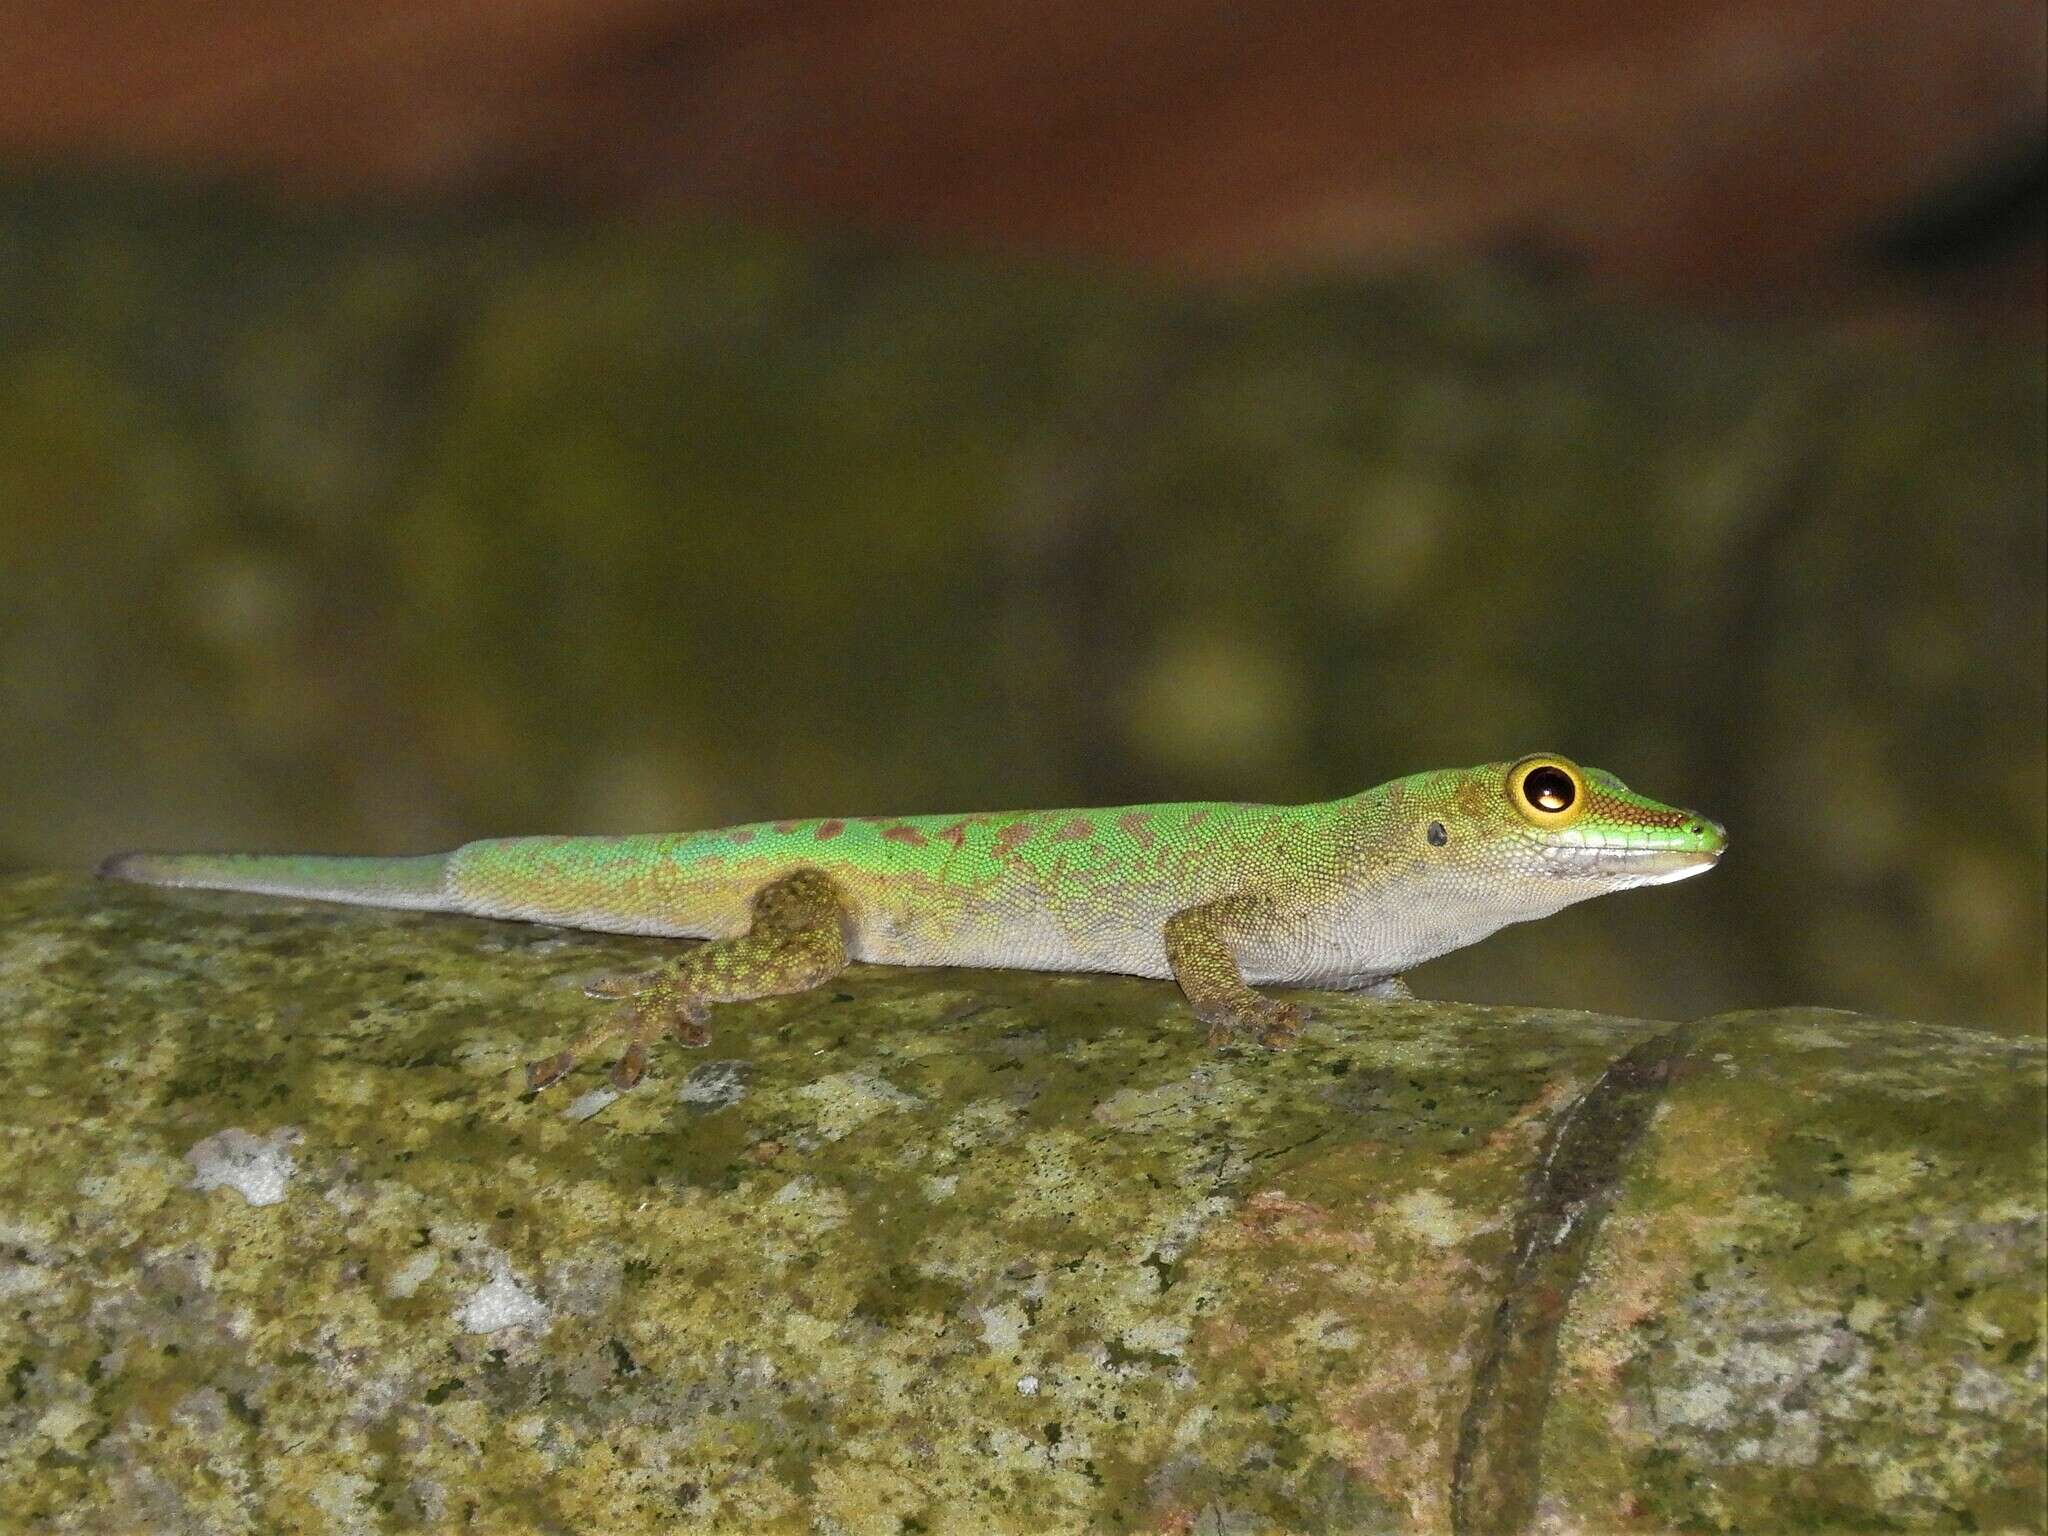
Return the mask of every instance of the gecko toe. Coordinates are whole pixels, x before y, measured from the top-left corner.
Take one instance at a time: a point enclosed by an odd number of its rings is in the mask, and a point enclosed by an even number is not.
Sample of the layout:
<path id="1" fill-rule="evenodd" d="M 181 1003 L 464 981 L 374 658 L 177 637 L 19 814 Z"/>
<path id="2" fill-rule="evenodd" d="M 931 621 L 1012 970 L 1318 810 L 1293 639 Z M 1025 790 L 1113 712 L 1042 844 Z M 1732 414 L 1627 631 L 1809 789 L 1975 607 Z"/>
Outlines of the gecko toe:
<path id="1" fill-rule="evenodd" d="M 570 1070 L 574 1062 L 572 1053 L 564 1051 L 552 1056 L 538 1059 L 529 1063 L 526 1069 L 527 1088 L 529 1092 L 537 1092 L 557 1081 Z"/>
<path id="2" fill-rule="evenodd" d="M 635 1039 L 628 1046 L 611 1069 L 610 1080 L 613 1087 L 622 1093 L 629 1091 L 644 1077 L 647 1068 L 648 1054 L 644 1040 Z"/>
<path id="3" fill-rule="evenodd" d="M 670 1036 L 680 1045 L 687 1048 L 704 1048 L 711 1043 L 711 1032 L 706 1022 L 701 1019 L 679 1015 L 669 1026 Z"/>
<path id="4" fill-rule="evenodd" d="M 1307 1010 L 1297 1003 L 1272 1003 L 1261 1009 L 1256 1025 L 1259 1043 L 1270 1050 L 1286 1049 L 1297 1041 L 1308 1016 Z"/>
<path id="5" fill-rule="evenodd" d="M 653 987 L 659 979 L 656 972 L 612 972 L 594 976 L 585 983 L 582 989 L 585 995 L 593 998 L 616 999 L 632 997 Z"/>

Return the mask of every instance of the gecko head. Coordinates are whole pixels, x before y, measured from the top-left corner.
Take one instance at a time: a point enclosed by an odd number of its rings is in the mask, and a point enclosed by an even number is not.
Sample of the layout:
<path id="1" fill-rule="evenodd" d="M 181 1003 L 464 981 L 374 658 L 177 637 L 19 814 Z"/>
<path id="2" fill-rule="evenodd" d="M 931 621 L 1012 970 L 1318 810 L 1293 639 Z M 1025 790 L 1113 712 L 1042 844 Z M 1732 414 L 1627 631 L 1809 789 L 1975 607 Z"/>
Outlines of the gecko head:
<path id="1" fill-rule="evenodd" d="M 1567 899 L 1684 879 L 1713 868 L 1728 845 L 1725 827 L 1695 812 L 1661 803 L 1633 791 L 1612 773 L 1580 766 L 1556 753 L 1539 753 L 1474 773 L 1483 795 L 1496 800 L 1485 819 L 1492 837 L 1516 868 L 1578 888 Z"/>
<path id="2" fill-rule="evenodd" d="M 1728 844 L 1725 829 L 1707 817 L 1636 794 L 1611 773 L 1583 767 L 1556 753 L 1536 753 L 1518 760 L 1416 775 L 1371 792 L 1377 839 L 1374 862 L 1382 873 L 1372 896 L 1380 900 L 1390 888 L 1402 891 L 1403 957 L 1408 963 L 1469 944 L 1509 924 L 1540 918 L 1597 895 L 1689 878 L 1715 866 Z"/>

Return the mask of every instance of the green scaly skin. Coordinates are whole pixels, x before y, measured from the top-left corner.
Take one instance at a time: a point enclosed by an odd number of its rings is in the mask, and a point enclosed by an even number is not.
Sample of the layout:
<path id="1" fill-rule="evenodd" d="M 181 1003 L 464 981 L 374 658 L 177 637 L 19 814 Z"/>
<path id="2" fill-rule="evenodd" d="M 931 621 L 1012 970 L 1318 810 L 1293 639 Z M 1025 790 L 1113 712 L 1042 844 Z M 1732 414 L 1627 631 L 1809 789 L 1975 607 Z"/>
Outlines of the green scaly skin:
<path id="1" fill-rule="evenodd" d="M 1606 892 L 1681 879 L 1712 867 L 1727 845 L 1721 825 L 1634 793 L 1612 775 L 1543 753 L 1515 761 L 1413 775 L 1343 799 L 1303 806 L 1182 802 L 1101 809 L 785 820 L 673 835 L 511 838 L 470 843 L 446 855 L 390 859 L 287 855 L 120 855 L 101 872 L 125 880 L 537 921 L 603 931 L 699 938 L 711 941 L 658 973 L 601 981 L 592 991 L 628 1000 L 620 1011 L 576 1044 L 528 1069 L 533 1087 L 551 1083 L 606 1034 L 628 1035 L 613 1081 L 627 1088 L 644 1072 L 648 1041 L 662 1032 L 700 1046 L 709 1005 L 799 991 L 826 981 L 851 961 L 1123 973 L 1176 979 L 1216 1044 L 1244 1033 L 1268 1046 L 1286 1045 L 1301 1028 L 1301 1007 L 1256 993 L 1252 984 L 1277 983 L 1405 996 L 1404 971 L 1498 930 Z"/>

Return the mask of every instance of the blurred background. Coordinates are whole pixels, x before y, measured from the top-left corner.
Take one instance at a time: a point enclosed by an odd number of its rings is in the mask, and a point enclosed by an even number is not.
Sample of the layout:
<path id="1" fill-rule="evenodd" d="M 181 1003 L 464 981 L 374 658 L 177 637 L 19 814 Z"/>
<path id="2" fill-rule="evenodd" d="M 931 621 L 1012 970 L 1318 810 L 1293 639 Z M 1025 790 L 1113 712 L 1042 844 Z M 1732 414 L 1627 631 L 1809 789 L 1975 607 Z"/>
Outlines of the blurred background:
<path id="1" fill-rule="evenodd" d="M 767 7 L 720 0 L 333 0 L 329 3 L 16 0 L 0 30 L 0 868 L 81 868 L 124 845 L 418 851 L 501 833 L 679 829 L 766 816 L 1194 798 L 1323 799 L 1414 770 L 1558 749 L 1729 823 L 1735 848 L 1712 878 L 1575 909 L 1426 968 L 1420 992 L 1680 1017 L 1757 1004 L 1821 1003 L 2029 1033 L 2048 1015 L 2048 537 L 2048 32 L 2038 0 L 1679 0 L 1299 5 L 863 0 Z"/>

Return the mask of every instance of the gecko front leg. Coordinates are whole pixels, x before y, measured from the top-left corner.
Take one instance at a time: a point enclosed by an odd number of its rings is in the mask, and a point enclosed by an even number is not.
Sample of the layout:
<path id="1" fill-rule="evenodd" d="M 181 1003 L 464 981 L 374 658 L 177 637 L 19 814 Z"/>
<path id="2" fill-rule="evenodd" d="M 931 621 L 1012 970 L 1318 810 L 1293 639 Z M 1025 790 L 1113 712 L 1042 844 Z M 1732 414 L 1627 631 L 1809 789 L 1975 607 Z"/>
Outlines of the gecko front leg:
<path id="1" fill-rule="evenodd" d="M 647 973 L 601 978 L 588 989 L 593 995 L 626 999 L 621 1007 L 563 1051 L 528 1065 L 528 1088 L 538 1090 L 561 1078 L 580 1056 L 613 1034 L 625 1033 L 628 1041 L 610 1076 L 621 1092 L 634 1086 L 645 1072 L 649 1041 L 666 1032 L 688 1047 L 709 1044 L 709 1005 L 796 993 L 822 984 L 846 968 L 849 911 L 835 883 L 820 870 L 800 870 L 762 887 L 753 898 L 751 927 L 745 935 L 706 942 L 674 965 Z"/>
<path id="2" fill-rule="evenodd" d="M 1401 975 L 1386 975 L 1362 983 L 1351 989 L 1359 995 L 1382 1000 L 1415 1000 L 1415 994 Z"/>
<path id="3" fill-rule="evenodd" d="M 1268 933 L 1286 921 L 1270 897 L 1250 891 L 1184 910 L 1170 917 L 1163 928 L 1167 962 L 1197 1017 L 1209 1025 L 1208 1041 L 1213 1047 L 1227 1044 L 1240 1032 L 1249 1033 L 1268 1048 L 1283 1048 L 1294 1042 L 1307 1015 L 1299 1005 L 1262 996 L 1247 984 L 1235 952 L 1235 943 L 1262 931 Z"/>

